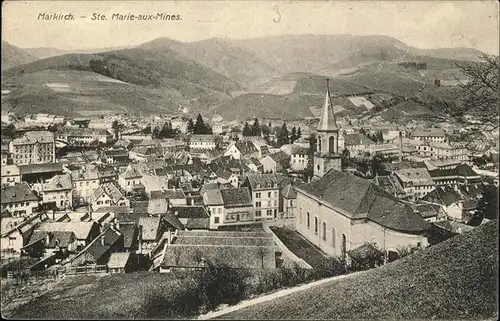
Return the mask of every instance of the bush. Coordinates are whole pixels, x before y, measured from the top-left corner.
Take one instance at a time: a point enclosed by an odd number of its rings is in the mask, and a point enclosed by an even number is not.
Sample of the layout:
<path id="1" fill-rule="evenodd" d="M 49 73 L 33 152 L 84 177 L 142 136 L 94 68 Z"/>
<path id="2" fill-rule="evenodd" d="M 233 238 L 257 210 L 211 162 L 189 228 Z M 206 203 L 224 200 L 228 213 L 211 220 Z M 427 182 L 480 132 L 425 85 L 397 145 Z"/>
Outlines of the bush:
<path id="1" fill-rule="evenodd" d="M 312 271 L 311 278 L 314 280 L 331 277 L 346 274 L 347 274 L 345 261 L 341 259 L 333 257 L 329 257 L 316 266 Z"/>

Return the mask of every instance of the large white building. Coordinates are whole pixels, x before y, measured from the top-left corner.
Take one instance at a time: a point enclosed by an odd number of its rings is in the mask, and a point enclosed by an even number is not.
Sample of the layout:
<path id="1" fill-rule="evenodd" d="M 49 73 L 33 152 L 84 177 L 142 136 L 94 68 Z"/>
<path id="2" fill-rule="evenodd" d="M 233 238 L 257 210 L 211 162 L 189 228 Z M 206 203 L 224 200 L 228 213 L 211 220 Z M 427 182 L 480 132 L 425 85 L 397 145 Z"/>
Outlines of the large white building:
<path id="1" fill-rule="evenodd" d="M 55 141 L 54 134 L 48 131 L 32 131 L 25 133 L 22 137 L 12 140 L 9 144 L 9 151 L 11 154 L 13 163 L 17 165 L 46 163 L 55 162 Z"/>

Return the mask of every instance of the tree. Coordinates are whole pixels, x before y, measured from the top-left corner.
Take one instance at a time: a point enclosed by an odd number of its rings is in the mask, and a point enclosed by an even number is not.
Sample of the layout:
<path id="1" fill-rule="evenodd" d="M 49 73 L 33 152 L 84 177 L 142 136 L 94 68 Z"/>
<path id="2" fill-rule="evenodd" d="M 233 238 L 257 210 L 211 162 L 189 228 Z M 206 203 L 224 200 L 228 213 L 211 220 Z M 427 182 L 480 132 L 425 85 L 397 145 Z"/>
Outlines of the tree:
<path id="1" fill-rule="evenodd" d="M 249 122 L 246 122 L 243 129 L 242 135 L 245 136 L 252 136 L 252 133 L 253 135 L 252 129 L 248 123 Z"/>
<path id="2" fill-rule="evenodd" d="M 309 157 L 312 157 L 316 151 L 317 145 L 317 138 L 315 134 L 311 134 L 309 140 Z"/>
<path id="3" fill-rule="evenodd" d="M 290 143 L 292 143 L 292 145 L 297 138 L 298 138 L 297 135 L 296 127 L 294 126 L 292 129 L 292 131 L 290 137 Z"/>
<path id="4" fill-rule="evenodd" d="M 153 130 L 152 134 L 152 138 L 154 139 L 159 138 L 161 134 L 160 133 L 160 129 L 159 131 L 158 127 L 155 127 Z"/>
<path id="5" fill-rule="evenodd" d="M 497 219 L 499 214 L 499 190 L 497 186 L 491 185 L 484 185 L 483 190 L 483 197 L 479 200 L 478 205 L 477 212 L 480 217 L 484 218 L 493 219 Z"/>
<path id="6" fill-rule="evenodd" d="M 297 138 L 301 138 L 302 136 L 301 129 L 299 125 L 297 132 Z"/>
<path id="7" fill-rule="evenodd" d="M 206 134 L 207 132 L 207 128 L 204 122 L 203 118 L 201 114 L 198 114 L 195 125 L 194 126 L 194 134 Z"/>
<path id="8" fill-rule="evenodd" d="M 478 62 L 463 62 L 455 64 L 459 70 L 468 80 L 468 82 L 459 81 L 458 93 L 459 99 L 462 104 L 462 108 L 467 110 L 467 112 L 479 118 L 484 123 L 490 122 L 499 116 L 499 78 L 500 60 L 499 56 L 483 54 L 481 57 L 482 61 Z M 498 128 L 498 123 L 496 123 L 495 128 Z"/>
<path id="9" fill-rule="evenodd" d="M 122 130 L 124 126 L 122 123 L 118 122 L 118 120 L 114 120 L 111 127 L 114 133 L 115 139 L 118 139 Z"/>
<path id="10" fill-rule="evenodd" d="M 9 138 L 13 138 L 15 133 L 15 127 L 12 123 L 5 126 L 2 125 L 1 128 L 1 135 Z"/>
<path id="11" fill-rule="evenodd" d="M 195 125 L 192 118 L 191 117 L 188 121 L 187 127 L 187 131 L 190 133 L 194 133 L 195 129 Z"/>
<path id="12" fill-rule="evenodd" d="M 283 123 L 283 124 L 278 135 L 278 145 L 281 146 L 282 146 L 289 143 L 289 135 L 286 123 Z"/>
<path id="13" fill-rule="evenodd" d="M 261 126 L 260 126 L 258 118 L 255 118 L 253 125 L 251 129 L 252 131 L 252 135 L 255 136 L 260 136 L 262 132 Z"/>
<path id="14" fill-rule="evenodd" d="M 269 136 L 269 135 L 271 131 L 271 130 L 268 126 L 264 124 L 264 125 L 261 126 L 262 133 L 265 137 Z"/>

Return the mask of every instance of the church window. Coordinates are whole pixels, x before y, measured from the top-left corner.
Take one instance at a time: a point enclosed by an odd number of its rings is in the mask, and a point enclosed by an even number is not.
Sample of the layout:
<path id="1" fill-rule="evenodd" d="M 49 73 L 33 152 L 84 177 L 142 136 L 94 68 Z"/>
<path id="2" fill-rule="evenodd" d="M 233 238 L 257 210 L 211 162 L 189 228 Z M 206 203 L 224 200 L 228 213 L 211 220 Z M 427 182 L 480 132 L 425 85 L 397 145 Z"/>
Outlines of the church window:
<path id="1" fill-rule="evenodd" d="M 341 248 L 342 258 L 345 259 L 346 257 L 347 252 L 346 245 L 346 238 L 345 234 L 342 234 L 342 243 Z"/>
<path id="2" fill-rule="evenodd" d="M 316 216 L 314 219 L 314 230 L 315 234 L 318 234 L 318 220 Z"/>
<path id="3" fill-rule="evenodd" d="M 326 222 L 323 222 L 322 237 L 325 242 L 326 240 L 326 230 L 327 230 L 326 226 Z"/>
<path id="4" fill-rule="evenodd" d="M 321 146 L 322 148 L 321 143 L 321 136 L 319 136 L 317 140 L 318 142 L 318 150 L 320 153 L 322 149 Z"/>
<path id="5" fill-rule="evenodd" d="M 336 236 L 335 233 L 335 228 L 332 228 L 332 246 L 334 249 L 336 244 L 335 243 Z"/>
<path id="6" fill-rule="evenodd" d="M 334 143 L 335 137 L 331 136 L 329 138 L 329 153 L 335 153 L 334 147 Z"/>
<path id="7" fill-rule="evenodd" d="M 306 223 L 307 223 L 307 227 L 309 230 L 310 226 L 310 214 L 311 213 L 307 212 Z"/>

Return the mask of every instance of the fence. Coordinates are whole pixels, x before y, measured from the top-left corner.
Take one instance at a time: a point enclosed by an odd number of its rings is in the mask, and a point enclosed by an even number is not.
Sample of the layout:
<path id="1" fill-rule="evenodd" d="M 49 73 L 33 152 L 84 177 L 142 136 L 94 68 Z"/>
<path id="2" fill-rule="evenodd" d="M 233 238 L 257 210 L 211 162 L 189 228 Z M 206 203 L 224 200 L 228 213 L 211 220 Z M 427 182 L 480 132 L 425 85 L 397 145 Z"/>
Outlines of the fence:
<path id="1" fill-rule="evenodd" d="M 298 263 L 299 265 L 300 266 L 306 269 L 312 269 L 312 267 L 306 262 L 302 259 L 298 257 L 284 245 L 282 241 L 277 237 L 267 224 L 263 224 L 263 227 L 264 231 L 271 234 L 275 243 L 280 249 L 283 255 L 287 257 L 294 262 Z"/>
<path id="2" fill-rule="evenodd" d="M 73 267 L 68 267 L 64 269 L 63 273 L 67 275 L 72 275 L 89 274 L 108 273 L 108 267 L 105 265 L 97 265 L 93 266 L 89 266 Z"/>

